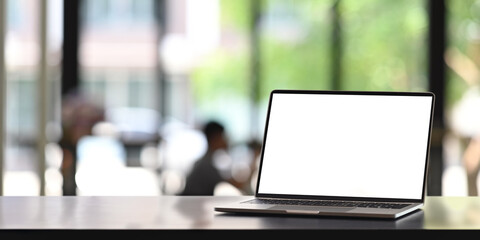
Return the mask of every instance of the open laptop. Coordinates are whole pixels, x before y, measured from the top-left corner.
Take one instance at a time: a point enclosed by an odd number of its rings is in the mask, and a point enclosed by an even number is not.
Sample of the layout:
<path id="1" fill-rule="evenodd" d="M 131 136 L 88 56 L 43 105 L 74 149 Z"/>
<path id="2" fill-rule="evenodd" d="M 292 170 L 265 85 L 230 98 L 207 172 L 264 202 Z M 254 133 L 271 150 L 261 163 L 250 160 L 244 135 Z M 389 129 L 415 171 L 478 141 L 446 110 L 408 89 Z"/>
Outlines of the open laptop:
<path id="1" fill-rule="evenodd" d="M 423 207 L 425 195 L 435 95 L 430 92 L 334 91 L 300 90 L 273 90 L 270 95 L 266 121 L 255 196 L 250 200 L 215 207 L 215 211 L 224 212 L 282 214 L 389 218 L 394 219 Z"/>

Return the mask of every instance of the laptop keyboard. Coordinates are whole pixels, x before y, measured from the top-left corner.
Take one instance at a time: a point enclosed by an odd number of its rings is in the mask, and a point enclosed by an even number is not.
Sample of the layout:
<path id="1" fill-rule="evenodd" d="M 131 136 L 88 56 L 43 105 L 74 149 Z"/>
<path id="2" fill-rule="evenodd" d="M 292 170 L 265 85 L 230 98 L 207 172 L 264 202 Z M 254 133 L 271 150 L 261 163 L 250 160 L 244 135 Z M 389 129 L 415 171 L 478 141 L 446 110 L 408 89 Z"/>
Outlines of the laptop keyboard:
<path id="1" fill-rule="evenodd" d="M 380 208 L 395 209 L 400 209 L 409 205 L 405 203 L 396 203 L 374 202 L 362 202 L 350 201 L 346 201 L 314 200 L 307 200 L 273 199 L 252 199 L 243 203 L 277 204 L 284 205 L 294 205 L 317 206 L 352 207 Z"/>

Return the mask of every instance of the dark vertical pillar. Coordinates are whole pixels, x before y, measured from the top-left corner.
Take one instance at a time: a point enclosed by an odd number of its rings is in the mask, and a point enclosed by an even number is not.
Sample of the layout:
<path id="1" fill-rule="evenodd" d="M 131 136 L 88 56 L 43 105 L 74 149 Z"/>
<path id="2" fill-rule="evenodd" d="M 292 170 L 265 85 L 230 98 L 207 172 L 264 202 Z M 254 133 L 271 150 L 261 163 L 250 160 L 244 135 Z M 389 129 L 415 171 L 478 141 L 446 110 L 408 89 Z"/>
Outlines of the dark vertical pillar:
<path id="1" fill-rule="evenodd" d="M 432 135 L 432 141 L 429 170 L 428 175 L 427 195 L 441 195 L 443 166 L 443 152 L 442 141 L 445 127 L 444 114 L 445 105 L 446 65 L 444 58 L 444 54 L 446 46 L 446 13 L 445 0 L 428 0 L 429 26 L 429 30 L 428 47 L 429 45 L 428 60 L 429 64 L 428 69 L 429 88 L 436 96 L 436 102 L 434 112 L 434 123 Z"/>
<path id="2" fill-rule="evenodd" d="M 81 0 L 64 0 L 63 3 L 64 8 L 63 25 L 63 41 L 62 58 L 61 91 L 62 99 L 68 94 L 78 88 L 80 80 L 79 73 L 79 61 L 78 56 L 80 24 L 80 12 Z M 69 132 L 65 127 L 62 120 L 63 134 L 59 143 L 62 149 L 63 153 L 62 165 L 61 170 L 63 178 L 62 189 L 64 195 L 76 195 L 76 183 L 75 179 L 76 167 L 76 159 L 77 147 L 75 142 L 73 142 Z"/>
<path id="3" fill-rule="evenodd" d="M 260 98 L 260 73 L 261 69 L 260 52 L 260 22 L 263 0 L 251 0 L 250 3 L 250 68 L 250 96 L 251 100 L 250 121 L 250 126 L 252 138 L 256 138 L 258 134 L 259 130 L 258 121 L 258 111 L 257 109 Z"/>
<path id="4" fill-rule="evenodd" d="M 167 89 L 166 74 L 165 74 L 163 61 L 157 52 L 157 61 L 156 72 L 158 81 L 157 84 L 158 100 L 157 98 L 158 106 L 158 110 L 163 118 L 167 116 Z M 166 0 L 154 0 L 154 14 L 156 22 L 157 32 L 157 39 L 158 47 L 160 47 L 162 43 L 166 30 L 167 25 L 166 8 Z"/>
<path id="5" fill-rule="evenodd" d="M 339 12 L 340 4 L 341 0 L 336 0 L 331 10 L 332 27 L 331 38 L 331 88 L 334 90 L 341 90 L 341 73 L 342 69 L 341 68 L 342 64 L 341 59 L 342 61 L 342 45 L 341 22 L 341 16 Z"/>
<path id="6" fill-rule="evenodd" d="M 80 17 L 80 12 L 81 0 L 64 0 L 63 2 L 64 12 L 63 21 L 64 19 L 63 30 L 62 68 L 61 89 L 62 97 L 69 92 L 76 89 L 79 85 L 79 62 L 78 51 L 79 47 Z"/>

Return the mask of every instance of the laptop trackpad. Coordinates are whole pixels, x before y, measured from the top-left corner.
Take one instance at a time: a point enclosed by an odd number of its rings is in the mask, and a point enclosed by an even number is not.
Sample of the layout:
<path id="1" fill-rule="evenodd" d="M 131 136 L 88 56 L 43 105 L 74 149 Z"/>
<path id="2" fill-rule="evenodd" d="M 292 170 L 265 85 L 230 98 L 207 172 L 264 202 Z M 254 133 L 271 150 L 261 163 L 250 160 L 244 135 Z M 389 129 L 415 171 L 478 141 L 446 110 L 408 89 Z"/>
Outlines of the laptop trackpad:
<path id="1" fill-rule="evenodd" d="M 346 212 L 351 210 L 355 208 L 353 207 L 328 207 L 308 206 L 275 206 L 268 209 L 273 210 L 283 210 L 287 212 L 296 213 L 309 213 L 316 214 L 322 212 Z"/>

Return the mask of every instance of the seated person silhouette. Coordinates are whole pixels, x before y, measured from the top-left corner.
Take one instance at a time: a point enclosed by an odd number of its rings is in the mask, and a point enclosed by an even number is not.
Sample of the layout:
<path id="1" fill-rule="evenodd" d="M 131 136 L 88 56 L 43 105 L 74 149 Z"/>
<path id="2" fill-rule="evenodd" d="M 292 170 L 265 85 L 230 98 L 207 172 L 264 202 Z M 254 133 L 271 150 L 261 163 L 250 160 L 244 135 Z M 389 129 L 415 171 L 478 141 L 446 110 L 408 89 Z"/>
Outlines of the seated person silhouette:
<path id="1" fill-rule="evenodd" d="M 220 183 L 227 182 L 240 190 L 244 188 L 246 182 L 240 182 L 234 179 L 229 172 L 228 166 L 218 166 L 223 164 L 218 164 L 219 155 L 221 159 L 221 153 L 226 154 L 226 150 L 228 149 L 228 142 L 225 133 L 225 129 L 223 125 L 216 121 L 210 121 L 203 126 L 203 133 L 207 139 L 208 148 L 205 154 L 198 160 L 194 164 L 191 170 L 187 176 L 185 186 L 183 191 L 179 195 L 214 195 L 215 187 Z"/>

